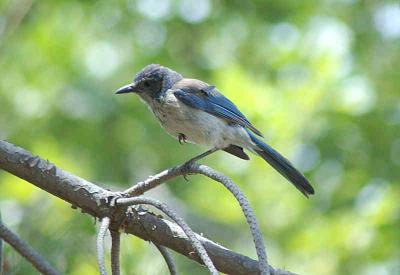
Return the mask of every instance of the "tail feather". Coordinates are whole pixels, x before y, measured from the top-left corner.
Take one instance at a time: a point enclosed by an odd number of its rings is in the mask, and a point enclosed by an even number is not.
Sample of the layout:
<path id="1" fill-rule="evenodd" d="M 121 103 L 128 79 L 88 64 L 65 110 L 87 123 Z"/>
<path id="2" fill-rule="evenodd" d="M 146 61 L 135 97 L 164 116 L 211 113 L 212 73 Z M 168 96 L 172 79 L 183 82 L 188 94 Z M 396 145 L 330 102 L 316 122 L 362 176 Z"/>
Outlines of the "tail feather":
<path id="1" fill-rule="evenodd" d="M 304 175 L 297 170 L 288 160 L 271 147 L 255 137 L 252 133 L 248 132 L 252 141 L 259 147 L 254 149 L 256 153 L 260 156 L 282 175 L 286 178 L 300 191 L 307 197 L 310 195 L 314 194 L 314 189 Z"/>

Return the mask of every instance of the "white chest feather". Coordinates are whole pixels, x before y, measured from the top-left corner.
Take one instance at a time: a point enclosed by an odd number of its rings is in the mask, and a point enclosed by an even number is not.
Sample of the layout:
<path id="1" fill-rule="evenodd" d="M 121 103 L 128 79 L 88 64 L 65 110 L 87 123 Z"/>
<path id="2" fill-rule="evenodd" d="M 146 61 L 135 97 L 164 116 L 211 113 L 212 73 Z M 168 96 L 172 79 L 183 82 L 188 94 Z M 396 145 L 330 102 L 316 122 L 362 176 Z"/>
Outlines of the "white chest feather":
<path id="1" fill-rule="evenodd" d="M 174 96 L 173 92 L 169 90 L 165 95 L 158 100 L 153 100 L 149 101 L 145 100 L 148 105 L 160 122 L 163 128 L 171 135 L 176 138 L 178 138 L 179 134 L 184 134 L 188 141 L 212 147 L 224 148 L 232 144 L 240 146 L 247 147 L 251 142 L 248 135 L 244 129 L 239 126 L 235 127 L 231 125 L 225 120 L 203 111 L 192 108 L 181 102 Z"/>

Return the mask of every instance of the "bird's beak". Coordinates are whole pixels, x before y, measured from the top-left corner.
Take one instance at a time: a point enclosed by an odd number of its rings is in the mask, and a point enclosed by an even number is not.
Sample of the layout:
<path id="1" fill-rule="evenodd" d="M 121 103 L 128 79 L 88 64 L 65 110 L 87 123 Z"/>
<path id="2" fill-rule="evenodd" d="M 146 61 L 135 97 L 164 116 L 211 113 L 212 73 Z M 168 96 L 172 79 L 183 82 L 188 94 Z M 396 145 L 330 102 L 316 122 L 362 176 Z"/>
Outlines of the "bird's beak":
<path id="1" fill-rule="evenodd" d="M 134 83 L 130 83 L 132 84 L 128 84 L 120 88 L 116 91 L 116 94 L 132 93 L 136 92 L 136 87 Z"/>

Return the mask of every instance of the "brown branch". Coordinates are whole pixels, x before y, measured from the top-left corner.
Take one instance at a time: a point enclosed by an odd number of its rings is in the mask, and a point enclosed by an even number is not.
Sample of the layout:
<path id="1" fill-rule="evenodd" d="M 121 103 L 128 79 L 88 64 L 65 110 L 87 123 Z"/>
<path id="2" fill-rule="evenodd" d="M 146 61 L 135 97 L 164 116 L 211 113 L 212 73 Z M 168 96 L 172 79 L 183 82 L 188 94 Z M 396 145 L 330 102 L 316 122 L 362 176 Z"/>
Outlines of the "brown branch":
<path id="1" fill-rule="evenodd" d="M 234 196 L 237 200 L 245 216 L 247 222 L 250 228 L 255 245 L 259 263 L 260 267 L 260 273 L 263 275 L 270 275 L 271 273 L 269 269 L 265 247 L 262 235 L 257 222 L 254 212 L 251 207 L 250 204 L 244 194 L 240 189 L 231 179 L 207 166 L 203 165 L 193 165 L 191 171 L 195 173 L 201 174 L 210 178 L 224 185 Z"/>
<path id="2" fill-rule="evenodd" d="M 177 272 L 176 266 L 172 257 L 172 256 L 166 247 L 160 245 L 154 244 L 161 254 L 166 262 L 171 275 L 175 275 L 179 274 Z"/>
<path id="3" fill-rule="evenodd" d="M 172 219 L 176 223 L 178 224 L 185 233 L 185 235 L 189 238 L 191 242 L 193 247 L 201 259 L 203 264 L 205 264 L 212 275 L 217 275 L 218 271 L 215 268 L 213 263 L 209 257 L 207 252 L 202 244 L 198 239 L 195 234 L 182 218 L 181 218 L 165 204 L 162 203 L 154 199 L 139 197 L 132 198 L 119 198 L 116 203 L 119 205 L 124 205 L 128 206 L 140 204 L 146 204 L 151 205 L 155 207 L 160 210 Z"/>
<path id="4" fill-rule="evenodd" d="M 97 252 L 98 262 L 100 273 L 102 275 L 107 275 L 106 267 L 105 264 L 104 243 L 105 235 L 109 227 L 110 223 L 110 219 L 109 217 L 105 217 L 101 219 L 101 221 L 100 226 L 97 238 L 96 245 Z"/>
<path id="5" fill-rule="evenodd" d="M 57 275 L 60 273 L 54 268 L 37 252 L 28 244 L 24 241 L 20 239 L 17 235 L 7 228 L 0 220 L 0 239 L 2 239 L 6 242 L 11 246 L 21 255 L 34 266 L 37 270 L 43 274 L 50 275 Z"/>
<path id="6" fill-rule="evenodd" d="M 125 228 L 125 232 L 167 247 L 200 263 L 200 258 L 192 253 L 191 243 L 179 226 L 164 219 L 155 216 L 150 213 L 132 209 L 126 212 L 126 208 L 109 207 L 109 200 L 115 197 L 116 193 L 108 191 L 98 186 L 61 169 L 51 163 L 33 155 L 29 152 L 5 141 L 0 140 L 0 169 L 5 170 L 70 203 L 97 218 L 108 216 L 111 220 L 110 230 L 117 230 L 121 227 Z M 247 257 L 234 252 L 207 239 L 197 235 L 217 269 L 221 272 L 229 274 L 259 274 L 258 262 Z M 160 182 L 170 179 L 180 174 L 175 171 L 182 171 L 180 166 L 169 170 L 163 174 Z M 291 273 L 270 267 L 271 274 L 293 274 Z"/>
<path id="7" fill-rule="evenodd" d="M 110 230 L 112 242 L 111 253 L 111 259 L 112 275 L 119 275 L 120 273 L 120 234 L 118 231 Z"/>
<path id="8" fill-rule="evenodd" d="M 211 168 L 204 165 L 193 165 L 191 172 L 201 174 L 214 180 L 220 183 L 226 187 L 233 195 L 236 199 L 241 207 L 247 222 L 250 227 L 250 231 L 253 237 L 253 240 L 256 248 L 261 274 L 265 274 L 267 275 L 271 274 L 269 270 L 267 259 L 267 255 L 265 251 L 264 240 L 257 222 L 256 215 L 251 207 L 249 202 L 244 194 L 236 184 L 229 178 L 221 173 L 216 171 Z"/>
<path id="9" fill-rule="evenodd" d="M 187 168 L 185 165 L 181 165 L 176 167 L 165 170 L 153 176 L 151 176 L 147 179 L 143 181 L 136 184 L 130 188 L 124 191 L 122 194 L 125 197 L 132 197 L 141 195 L 147 191 L 156 187 L 161 184 L 166 182 L 179 176 L 182 176 L 188 174 Z"/>
<path id="10" fill-rule="evenodd" d="M 187 162 L 186 164 L 166 170 L 141 182 L 126 190 L 122 195 L 127 197 L 140 195 L 149 190 L 154 188 L 163 183 L 178 176 L 184 176 L 191 173 L 194 174 L 201 174 L 210 178 L 224 185 L 234 196 L 238 202 L 246 218 L 246 220 L 249 225 L 255 245 L 260 266 L 261 275 L 267 275 L 271 274 L 268 264 L 263 238 L 261 233 L 254 213 L 246 197 L 240 189 L 231 179 L 207 166 L 198 164 L 197 163 Z"/>

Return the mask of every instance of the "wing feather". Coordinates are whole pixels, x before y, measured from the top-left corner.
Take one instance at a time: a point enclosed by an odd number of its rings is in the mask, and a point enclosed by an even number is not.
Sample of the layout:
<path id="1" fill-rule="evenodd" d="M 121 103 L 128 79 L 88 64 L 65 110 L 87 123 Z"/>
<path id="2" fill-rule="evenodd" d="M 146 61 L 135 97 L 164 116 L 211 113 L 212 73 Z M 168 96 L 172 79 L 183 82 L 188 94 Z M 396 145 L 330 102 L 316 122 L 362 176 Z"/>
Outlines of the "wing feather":
<path id="1" fill-rule="evenodd" d="M 204 82 L 193 79 L 184 79 L 175 84 L 172 88 L 175 89 L 174 94 L 177 98 L 185 104 L 193 108 L 200 109 L 209 113 L 223 118 L 232 123 L 238 124 L 249 129 L 259 136 L 262 136 L 261 132 L 255 128 L 231 101 L 224 96 L 213 86 L 211 86 Z"/>

